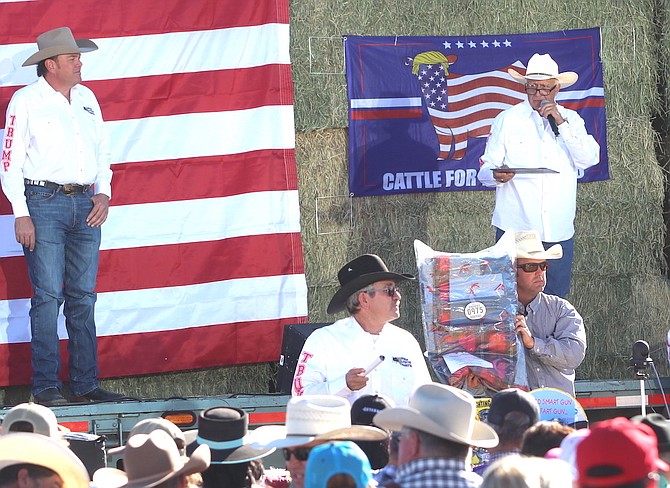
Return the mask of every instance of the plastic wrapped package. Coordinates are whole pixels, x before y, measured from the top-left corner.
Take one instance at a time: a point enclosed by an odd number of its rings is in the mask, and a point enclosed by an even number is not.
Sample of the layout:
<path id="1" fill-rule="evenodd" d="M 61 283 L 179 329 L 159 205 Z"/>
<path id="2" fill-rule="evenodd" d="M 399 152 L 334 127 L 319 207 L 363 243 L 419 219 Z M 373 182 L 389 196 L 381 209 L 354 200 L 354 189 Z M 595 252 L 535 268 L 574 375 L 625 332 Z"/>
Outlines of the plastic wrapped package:
<path id="1" fill-rule="evenodd" d="M 491 396 L 499 390 L 510 387 L 527 388 L 527 382 L 523 347 L 515 332 L 514 322 L 517 311 L 515 255 L 514 236 L 506 233 L 495 246 L 476 253 L 460 254 L 435 251 L 417 239 L 414 244 L 418 270 L 424 332 L 428 359 L 440 382 L 467 390 L 478 396 Z"/>

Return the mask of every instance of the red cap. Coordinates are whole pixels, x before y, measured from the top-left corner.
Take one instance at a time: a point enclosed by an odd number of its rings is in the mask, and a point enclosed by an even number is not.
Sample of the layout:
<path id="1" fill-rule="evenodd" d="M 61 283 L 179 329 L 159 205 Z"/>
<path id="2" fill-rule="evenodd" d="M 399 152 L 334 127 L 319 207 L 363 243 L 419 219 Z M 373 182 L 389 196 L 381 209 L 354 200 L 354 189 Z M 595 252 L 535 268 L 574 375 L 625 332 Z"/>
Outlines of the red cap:
<path id="1" fill-rule="evenodd" d="M 656 436 L 651 428 L 644 424 L 630 421 L 622 416 L 612 419 L 600 422 L 591 427 L 590 434 L 583 439 L 577 447 L 577 466 L 580 486 L 599 487 L 607 487 L 634 482 L 647 478 L 648 474 L 660 470 L 664 471 L 670 470 L 670 466 L 660 459 L 658 455 Z"/>

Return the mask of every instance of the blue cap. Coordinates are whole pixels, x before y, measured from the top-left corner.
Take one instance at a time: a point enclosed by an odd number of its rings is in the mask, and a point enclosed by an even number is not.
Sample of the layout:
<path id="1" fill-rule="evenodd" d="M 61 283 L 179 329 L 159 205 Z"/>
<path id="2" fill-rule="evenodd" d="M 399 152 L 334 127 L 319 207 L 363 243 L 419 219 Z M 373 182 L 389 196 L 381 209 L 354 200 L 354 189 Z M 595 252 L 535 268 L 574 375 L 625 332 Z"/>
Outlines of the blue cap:
<path id="1" fill-rule="evenodd" d="M 351 476 L 355 482 L 357 488 L 365 488 L 372 479 L 372 472 L 370 464 L 364 452 L 354 443 L 350 441 L 341 441 L 319 445 L 312 449 L 306 464 L 304 488 L 326 488 L 329 480 L 333 475 L 344 474 Z"/>

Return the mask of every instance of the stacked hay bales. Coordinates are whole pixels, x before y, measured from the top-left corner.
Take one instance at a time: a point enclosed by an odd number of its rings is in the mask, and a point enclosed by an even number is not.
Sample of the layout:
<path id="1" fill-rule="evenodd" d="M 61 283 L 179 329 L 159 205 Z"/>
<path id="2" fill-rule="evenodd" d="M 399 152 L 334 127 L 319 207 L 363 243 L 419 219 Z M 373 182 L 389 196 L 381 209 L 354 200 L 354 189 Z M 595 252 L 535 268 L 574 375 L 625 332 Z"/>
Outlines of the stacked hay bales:
<path id="1" fill-rule="evenodd" d="M 663 98 L 657 88 L 657 80 L 665 75 L 662 50 L 670 49 L 656 22 L 668 8 L 667 2 L 564 1 L 551 3 L 539 1 L 430 1 L 385 3 L 364 0 L 348 3 L 320 0 L 302 1 L 292 4 L 292 59 L 296 98 L 297 152 L 300 180 L 301 205 L 309 300 L 310 321 L 318 322 L 333 319 L 325 314 L 326 304 L 337 288 L 336 273 L 341 263 L 365 251 L 379 253 L 394 270 L 415 272 L 412 242 L 418 238 L 438 250 L 453 252 L 474 252 L 493 244 L 490 218 L 493 206 L 493 192 L 460 192 L 347 199 L 347 119 L 346 80 L 343 72 L 342 35 L 450 35 L 536 32 L 601 26 L 602 45 L 608 123 L 611 181 L 579 185 L 574 285 L 569 298 L 585 318 L 589 344 L 586 360 L 578 371 L 578 378 L 634 378 L 629 362 L 632 345 L 638 339 L 648 340 L 660 375 L 668 372 L 665 350 L 670 300 L 663 253 L 665 226 L 663 216 L 664 172 L 656 154 L 658 138 L 651 121 L 662 110 Z M 417 289 L 404 285 L 403 316 L 400 322 L 423 340 Z M 328 201 L 328 211 L 316 207 L 316 202 Z M 316 232 L 327 225 L 330 233 Z"/>

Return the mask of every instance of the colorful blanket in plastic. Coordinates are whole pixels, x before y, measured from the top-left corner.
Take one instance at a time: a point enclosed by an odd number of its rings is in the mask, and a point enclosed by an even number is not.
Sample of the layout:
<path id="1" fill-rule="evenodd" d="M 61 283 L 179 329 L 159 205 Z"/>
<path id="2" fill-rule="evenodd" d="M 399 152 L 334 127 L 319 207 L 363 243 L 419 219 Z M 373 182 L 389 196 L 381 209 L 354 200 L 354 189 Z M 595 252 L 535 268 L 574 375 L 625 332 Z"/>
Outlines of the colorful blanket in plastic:
<path id="1" fill-rule="evenodd" d="M 514 322 L 517 310 L 516 279 L 513 236 L 506 235 L 494 246 L 478 253 L 460 254 L 435 251 L 419 241 L 415 241 L 415 250 L 421 294 L 424 331 L 428 358 L 437 376 L 443 383 L 487 395 L 512 386 L 525 388 L 527 383 L 523 350 L 515 333 Z"/>

